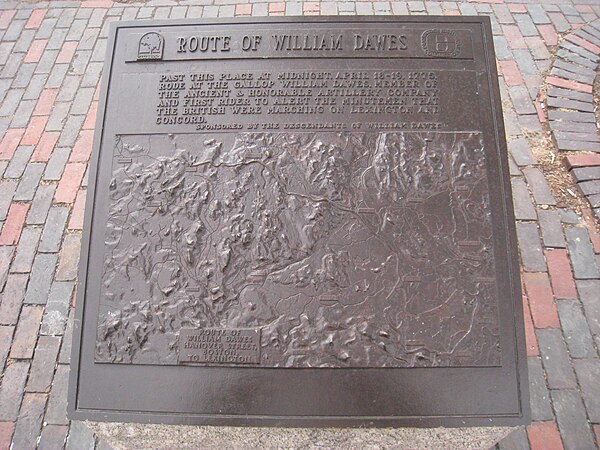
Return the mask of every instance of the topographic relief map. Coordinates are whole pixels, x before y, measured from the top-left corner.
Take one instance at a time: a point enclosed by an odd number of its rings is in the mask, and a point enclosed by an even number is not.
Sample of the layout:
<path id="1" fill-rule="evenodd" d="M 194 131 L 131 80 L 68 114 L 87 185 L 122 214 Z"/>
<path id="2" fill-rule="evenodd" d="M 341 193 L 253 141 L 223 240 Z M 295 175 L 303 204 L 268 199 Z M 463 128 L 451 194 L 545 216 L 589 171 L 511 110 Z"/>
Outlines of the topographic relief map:
<path id="1" fill-rule="evenodd" d="M 418 367 L 491 366 L 500 364 L 497 293 L 488 187 L 482 136 L 478 133 L 404 132 L 308 133 L 255 133 L 191 135 L 132 135 L 116 137 L 105 234 L 105 248 L 95 361 L 134 364 L 178 364 L 178 337 L 182 329 L 260 329 L 260 367 Z"/>

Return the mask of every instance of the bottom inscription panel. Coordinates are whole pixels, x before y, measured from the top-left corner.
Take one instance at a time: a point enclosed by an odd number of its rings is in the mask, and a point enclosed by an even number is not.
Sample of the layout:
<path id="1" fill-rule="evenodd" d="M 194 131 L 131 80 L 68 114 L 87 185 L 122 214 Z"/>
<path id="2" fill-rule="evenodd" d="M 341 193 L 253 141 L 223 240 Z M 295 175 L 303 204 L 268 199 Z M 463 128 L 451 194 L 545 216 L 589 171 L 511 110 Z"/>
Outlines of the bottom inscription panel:
<path id="1" fill-rule="evenodd" d="M 210 328 L 197 330 L 189 329 L 182 329 L 179 334 L 178 363 L 215 363 L 238 364 L 260 364 L 260 330 L 242 329 L 218 329 Z"/>

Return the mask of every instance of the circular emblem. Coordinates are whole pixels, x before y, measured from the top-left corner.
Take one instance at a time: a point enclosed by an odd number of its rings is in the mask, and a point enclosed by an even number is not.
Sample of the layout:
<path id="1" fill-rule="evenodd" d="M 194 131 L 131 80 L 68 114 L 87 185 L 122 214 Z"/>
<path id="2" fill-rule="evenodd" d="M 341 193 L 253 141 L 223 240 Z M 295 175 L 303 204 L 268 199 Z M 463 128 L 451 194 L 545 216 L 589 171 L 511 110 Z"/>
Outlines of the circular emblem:
<path id="1" fill-rule="evenodd" d="M 428 56 L 439 57 L 456 57 L 459 55 L 461 48 L 460 44 L 457 39 L 454 31 L 450 30 L 431 29 L 424 32 L 421 37 L 421 44 L 425 52 Z"/>

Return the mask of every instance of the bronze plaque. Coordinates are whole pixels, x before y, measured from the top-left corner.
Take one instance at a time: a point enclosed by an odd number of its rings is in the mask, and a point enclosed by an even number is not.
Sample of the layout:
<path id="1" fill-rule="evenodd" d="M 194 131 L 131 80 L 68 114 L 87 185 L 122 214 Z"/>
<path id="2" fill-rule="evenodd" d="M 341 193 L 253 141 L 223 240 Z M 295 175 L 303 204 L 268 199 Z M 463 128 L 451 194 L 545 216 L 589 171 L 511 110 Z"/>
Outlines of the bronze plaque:
<path id="1" fill-rule="evenodd" d="M 488 18 L 323 17 L 187 22 L 125 22 L 113 24 L 103 82 L 88 197 L 74 347 L 70 409 L 74 418 L 221 424 L 277 424 L 301 426 L 520 424 L 529 419 L 519 272 L 506 151 L 490 26 Z"/>

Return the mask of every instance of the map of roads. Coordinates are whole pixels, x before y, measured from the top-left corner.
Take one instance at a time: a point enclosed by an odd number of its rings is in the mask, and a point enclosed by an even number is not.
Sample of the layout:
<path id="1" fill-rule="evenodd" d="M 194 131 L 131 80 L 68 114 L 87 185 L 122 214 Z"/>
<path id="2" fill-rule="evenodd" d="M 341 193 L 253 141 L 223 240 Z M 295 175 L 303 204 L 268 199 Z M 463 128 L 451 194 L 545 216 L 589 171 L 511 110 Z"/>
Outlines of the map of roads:
<path id="1" fill-rule="evenodd" d="M 501 356 L 490 206 L 482 135 L 477 132 L 392 132 L 333 132 L 121 135 L 116 138 L 112 169 L 95 356 L 95 362 L 174 365 L 181 361 L 183 335 L 199 350 L 213 356 L 199 360 L 204 365 L 252 364 L 262 367 L 326 368 L 498 366 Z M 237 359 L 226 357 L 235 344 Z M 190 334 L 190 330 L 204 330 L 203 334 Z"/>

